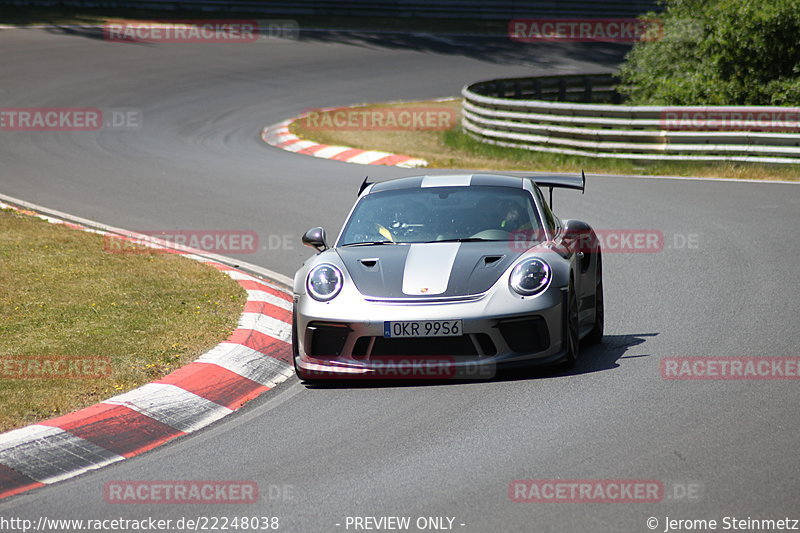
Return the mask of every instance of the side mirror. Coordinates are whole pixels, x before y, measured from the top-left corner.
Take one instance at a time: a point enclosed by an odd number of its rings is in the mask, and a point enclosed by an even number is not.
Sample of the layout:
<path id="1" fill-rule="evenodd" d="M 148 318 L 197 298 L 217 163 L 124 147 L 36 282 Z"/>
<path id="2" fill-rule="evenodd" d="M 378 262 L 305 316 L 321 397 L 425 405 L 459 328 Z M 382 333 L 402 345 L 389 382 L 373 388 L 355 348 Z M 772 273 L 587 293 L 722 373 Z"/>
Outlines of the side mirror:
<path id="1" fill-rule="evenodd" d="M 315 227 L 308 230 L 302 237 L 302 243 L 307 246 L 314 248 L 319 252 L 321 252 L 327 249 L 325 230 L 321 227 Z"/>
<path id="2" fill-rule="evenodd" d="M 569 247 L 573 247 L 576 252 L 580 252 L 589 253 L 593 252 L 596 246 L 596 239 L 591 227 L 586 223 L 579 220 L 571 219 L 564 221 L 562 242 Z"/>

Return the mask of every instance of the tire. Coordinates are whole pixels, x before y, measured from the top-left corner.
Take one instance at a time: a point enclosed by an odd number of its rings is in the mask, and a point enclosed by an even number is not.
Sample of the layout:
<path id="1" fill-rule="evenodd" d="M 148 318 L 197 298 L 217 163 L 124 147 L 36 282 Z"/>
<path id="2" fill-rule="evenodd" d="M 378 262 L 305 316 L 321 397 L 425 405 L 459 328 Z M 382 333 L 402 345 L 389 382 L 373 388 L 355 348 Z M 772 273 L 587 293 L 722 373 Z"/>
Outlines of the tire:
<path id="1" fill-rule="evenodd" d="M 574 368 L 577 363 L 579 355 L 580 340 L 579 335 L 578 308 L 577 297 L 572 279 L 571 277 L 568 288 L 567 325 L 566 331 L 567 353 L 562 363 L 562 367 L 567 369 Z"/>
<path id="2" fill-rule="evenodd" d="M 596 308 L 596 315 L 594 324 L 592 329 L 584 340 L 589 344 L 601 344 L 604 333 L 604 301 L 603 292 L 602 269 L 600 253 L 598 249 L 597 266 L 597 279 L 595 300 Z"/>

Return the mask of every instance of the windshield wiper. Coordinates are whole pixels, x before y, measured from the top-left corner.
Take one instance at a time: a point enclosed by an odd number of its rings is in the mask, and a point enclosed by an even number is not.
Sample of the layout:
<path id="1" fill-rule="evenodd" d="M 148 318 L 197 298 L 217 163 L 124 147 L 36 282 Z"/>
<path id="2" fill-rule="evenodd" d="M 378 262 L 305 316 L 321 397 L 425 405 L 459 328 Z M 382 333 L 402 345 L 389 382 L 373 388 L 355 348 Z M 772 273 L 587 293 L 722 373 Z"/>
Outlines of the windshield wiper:
<path id="1" fill-rule="evenodd" d="M 489 241 L 493 242 L 500 241 L 497 239 L 490 239 L 475 237 L 470 237 L 468 238 L 462 238 L 444 239 L 438 240 L 426 241 L 426 243 L 446 243 L 451 242 L 449 243 L 456 242 L 489 242 Z"/>
<path id="2" fill-rule="evenodd" d="M 373 241 L 350 243 L 342 245 L 343 247 L 354 246 L 377 245 L 392 244 L 396 244 L 396 243 L 392 241 L 385 240 L 383 241 Z"/>

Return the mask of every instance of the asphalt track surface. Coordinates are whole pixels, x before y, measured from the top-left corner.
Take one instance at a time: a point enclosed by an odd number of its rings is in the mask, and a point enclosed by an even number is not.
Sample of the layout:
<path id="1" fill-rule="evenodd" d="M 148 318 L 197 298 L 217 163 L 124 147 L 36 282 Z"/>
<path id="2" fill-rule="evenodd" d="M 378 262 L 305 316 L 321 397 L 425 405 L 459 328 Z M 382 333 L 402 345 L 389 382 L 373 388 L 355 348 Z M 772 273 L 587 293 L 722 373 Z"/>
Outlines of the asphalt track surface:
<path id="1" fill-rule="evenodd" d="M 564 218 L 581 218 L 603 229 L 633 228 L 661 230 L 666 242 L 661 253 L 609 253 L 605 255 L 606 337 L 602 346 L 585 349 L 577 370 L 568 374 L 537 373 L 477 383 L 308 388 L 293 379 L 219 423 L 146 454 L 82 476 L 0 502 L 0 517 L 80 519 L 265 515 L 280 517 L 282 531 L 343 531 L 348 516 L 449 516 L 457 531 L 647 531 L 647 517 L 669 518 L 799 518 L 800 480 L 800 398 L 795 381 L 666 381 L 659 376 L 662 356 L 798 356 L 800 187 L 796 185 L 590 176 L 586 194 L 556 192 L 556 211 Z M 3 107 L 130 107 L 143 110 L 143 126 L 139 131 L 82 133 L 0 132 L 0 193 L 131 230 L 218 229 L 255 230 L 268 245 L 270 235 L 290 236 L 293 246 L 262 250 L 241 258 L 290 276 L 309 253 L 298 244 L 302 231 L 317 224 L 337 232 L 365 173 L 382 180 L 414 171 L 338 163 L 279 151 L 260 142 L 259 129 L 310 107 L 455 95 L 467 81 L 535 72 L 602 71 L 620 60 L 625 48 L 608 45 L 514 45 L 494 40 L 443 40 L 421 36 L 310 34 L 300 41 L 243 45 L 107 43 L 90 30 L 8 30 L 0 32 L 0 99 Z M 514 503 L 507 498 L 510 480 L 551 479 L 657 479 L 672 487 L 700 487 L 693 499 L 667 498 L 659 503 Z M 111 505 L 103 500 L 103 484 L 111 480 L 257 480 L 263 497 L 256 505 Z M 291 497 L 271 497 L 269 487 L 291 486 Z"/>

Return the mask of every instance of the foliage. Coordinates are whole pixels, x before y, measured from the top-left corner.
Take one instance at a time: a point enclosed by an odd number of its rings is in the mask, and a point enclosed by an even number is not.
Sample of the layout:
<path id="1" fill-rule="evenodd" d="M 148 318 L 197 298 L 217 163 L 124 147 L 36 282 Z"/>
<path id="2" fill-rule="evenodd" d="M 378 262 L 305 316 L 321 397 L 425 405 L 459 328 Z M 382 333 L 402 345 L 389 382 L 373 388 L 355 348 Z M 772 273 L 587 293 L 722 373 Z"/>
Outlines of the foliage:
<path id="1" fill-rule="evenodd" d="M 661 32 L 637 43 L 627 56 L 621 72 L 622 85 L 618 88 L 632 105 L 800 105 L 800 0 L 666 0 L 666 10 L 658 15 L 651 13 L 645 17 L 661 19 Z"/>

